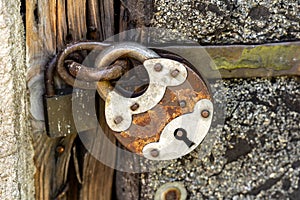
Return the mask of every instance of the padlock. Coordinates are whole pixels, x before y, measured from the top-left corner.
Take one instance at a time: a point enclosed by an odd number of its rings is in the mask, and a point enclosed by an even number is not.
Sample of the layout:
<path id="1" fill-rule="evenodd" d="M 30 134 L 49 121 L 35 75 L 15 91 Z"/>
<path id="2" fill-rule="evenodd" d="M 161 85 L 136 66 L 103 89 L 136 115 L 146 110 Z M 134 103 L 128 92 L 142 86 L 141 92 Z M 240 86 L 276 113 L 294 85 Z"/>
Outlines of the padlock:
<path id="1" fill-rule="evenodd" d="M 212 121 L 213 113 L 213 109 L 212 98 L 210 94 L 209 89 L 199 72 L 195 71 L 191 65 L 182 59 L 178 60 L 176 56 L 162 52 L 157 53 L 149 49 L 135 43 L 121 43 L 105 49 L 96 60 L 96 66 L 100 68 L 108 65 L 120 57 L 130 57 L 142 62 L 149 76 L 149 85 L 145 92 L 139 96 L 131 98 L 124 96 L 118 91 L 107 81 L 97 82 L 97 89 L 100 94 L 105 100 L 105 116 L 108 126 L 113 130 L 116 137 L 126 148 L 133 152 L 152 160 L 165 160 L 174 159 L 183 156 L 195 149 L 201 142 L 208 133 Z M 164 54 L 164 58 L 159 56 Z M 167 55 L 171 55 L 168 59 Z"/>
<path id="2" fill-rule="evenodd" d="M 89 113 L 94 113 L 94 112 L 92 107 L 86 106 L 91 104 L 91 101 L 95 101 L 95 99 L 91 98 L 95 92 L 92 90 L 73 89 L 72 87 L 67 87 L 63 89 L 55 89 L 54 82 L 54 72 L 55 70 L 57 57 L 55 57 L 48 65 L 45 72 L 45 81 L 46 93 L 44 96 L 44 105 L 45 121 L 47 134 L 51 137 L 62 137 L 67 135 L 85 131 L 97 127 L 98 122 L 94 116 Z M 84 96 L 85 100 L 75 112 L 72 107 L 72 100 L 74 97 L 74 95 L 78 97 L 80 96 Z M 75 125 L 73 115 L 72 113 L 77 113 L 83 119 L 76 121 L 76 127 Z M 80 111 L 84 110 L 84 112 Z"/>

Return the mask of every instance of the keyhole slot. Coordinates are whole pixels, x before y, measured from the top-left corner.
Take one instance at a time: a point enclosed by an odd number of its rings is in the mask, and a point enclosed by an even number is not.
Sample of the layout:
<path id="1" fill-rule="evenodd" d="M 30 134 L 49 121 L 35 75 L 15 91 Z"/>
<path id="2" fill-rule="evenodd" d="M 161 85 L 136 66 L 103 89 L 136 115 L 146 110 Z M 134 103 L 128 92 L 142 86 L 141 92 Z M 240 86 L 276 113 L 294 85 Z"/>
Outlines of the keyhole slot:
<path id="1" fill-rule="evenodd" d="M 180 140 L 184 142 L 189 148 L 193 146 L 195 143 L 190 140 L 187 138 L 187 134 L 186 130 L 182 128 L 179 128 L 175 130 L 174 133 L 174 137 L 178 140 Z"/>

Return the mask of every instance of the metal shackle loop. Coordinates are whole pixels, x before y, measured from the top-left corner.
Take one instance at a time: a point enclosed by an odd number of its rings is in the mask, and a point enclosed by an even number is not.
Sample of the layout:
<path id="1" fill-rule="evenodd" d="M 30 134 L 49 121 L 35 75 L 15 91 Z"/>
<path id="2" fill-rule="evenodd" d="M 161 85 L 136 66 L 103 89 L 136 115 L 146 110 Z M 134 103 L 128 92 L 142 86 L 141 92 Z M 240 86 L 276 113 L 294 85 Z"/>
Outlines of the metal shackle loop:
<path id="1" fill-rule="evenodd" d="M 160 56 L 152 50 L 149 49 L 139 44 L 131 42 L 122 42 L 124 43 L 119 43 L 111 46 L 103 50 L 96 59 L 95 63 L 95 67 L 100 68 L 102 68 L 109 65 L 119 58 L 122 57 L 127 57 L 135 59 L 142 63 L 146 60 L 148 59 L 155 58 L 160 58 Z M 109 81 L 99 81 L 97 84 L 97 90 L 100 95 L 103 99 L 106 99 L 107 94 L 114 89 Z"/>

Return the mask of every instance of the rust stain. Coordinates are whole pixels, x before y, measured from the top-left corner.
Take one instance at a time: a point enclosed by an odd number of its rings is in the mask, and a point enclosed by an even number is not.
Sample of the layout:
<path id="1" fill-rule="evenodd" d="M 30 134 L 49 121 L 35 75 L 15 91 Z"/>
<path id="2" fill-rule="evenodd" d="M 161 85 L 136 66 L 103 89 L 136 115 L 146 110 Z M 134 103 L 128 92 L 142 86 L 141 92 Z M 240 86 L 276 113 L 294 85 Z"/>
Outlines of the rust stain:
<path id="1" fill-rule="evenodd" d="M 150 124 L 151 120 L 151 118 L 149 112 L 144 113 L 140 114 L 137 116 L 138 115 L 133 116 L 133 120 L 132 123 L 138 126 L 142 126 L 143 127 Z"/>

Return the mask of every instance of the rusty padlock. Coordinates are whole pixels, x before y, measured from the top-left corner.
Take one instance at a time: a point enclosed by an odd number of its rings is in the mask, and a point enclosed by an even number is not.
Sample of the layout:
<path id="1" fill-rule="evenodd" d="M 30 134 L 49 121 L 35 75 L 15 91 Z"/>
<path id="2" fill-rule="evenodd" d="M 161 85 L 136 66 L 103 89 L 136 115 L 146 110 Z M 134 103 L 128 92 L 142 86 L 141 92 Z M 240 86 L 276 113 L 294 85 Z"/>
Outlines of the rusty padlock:
<path id="1" fill-rule="evenodd" d="M 168 58 L 167 54 L 162 52 L 157 53 L 136 43 L 121 43 L 105 49 L 96 60 L 96 66 L 100 68 L 108 65 L 120 57 L 130 57 L 142 62 L 149 76 L 149 85 L 146 91 L 139 96 L 132 98 L 123 96 L 107 81 L 98 82 L 97 87 L 98 92 L 105 100 L 105 116 L 108 126 L 113 130 L 116 137 L 126 148 L 149 159 L 156 160 L 165 160 L 174 159 L 183 156 L 195 149 L 201 142 L 208 132 L 212 121 L 213 109 L 212 99 L 208 87 L 199 72 L 195 71 L 192 66 L 176 60 L 176 56 L 171 56 Z M 164 54 L 164 58 L 159 56 Z"/>

